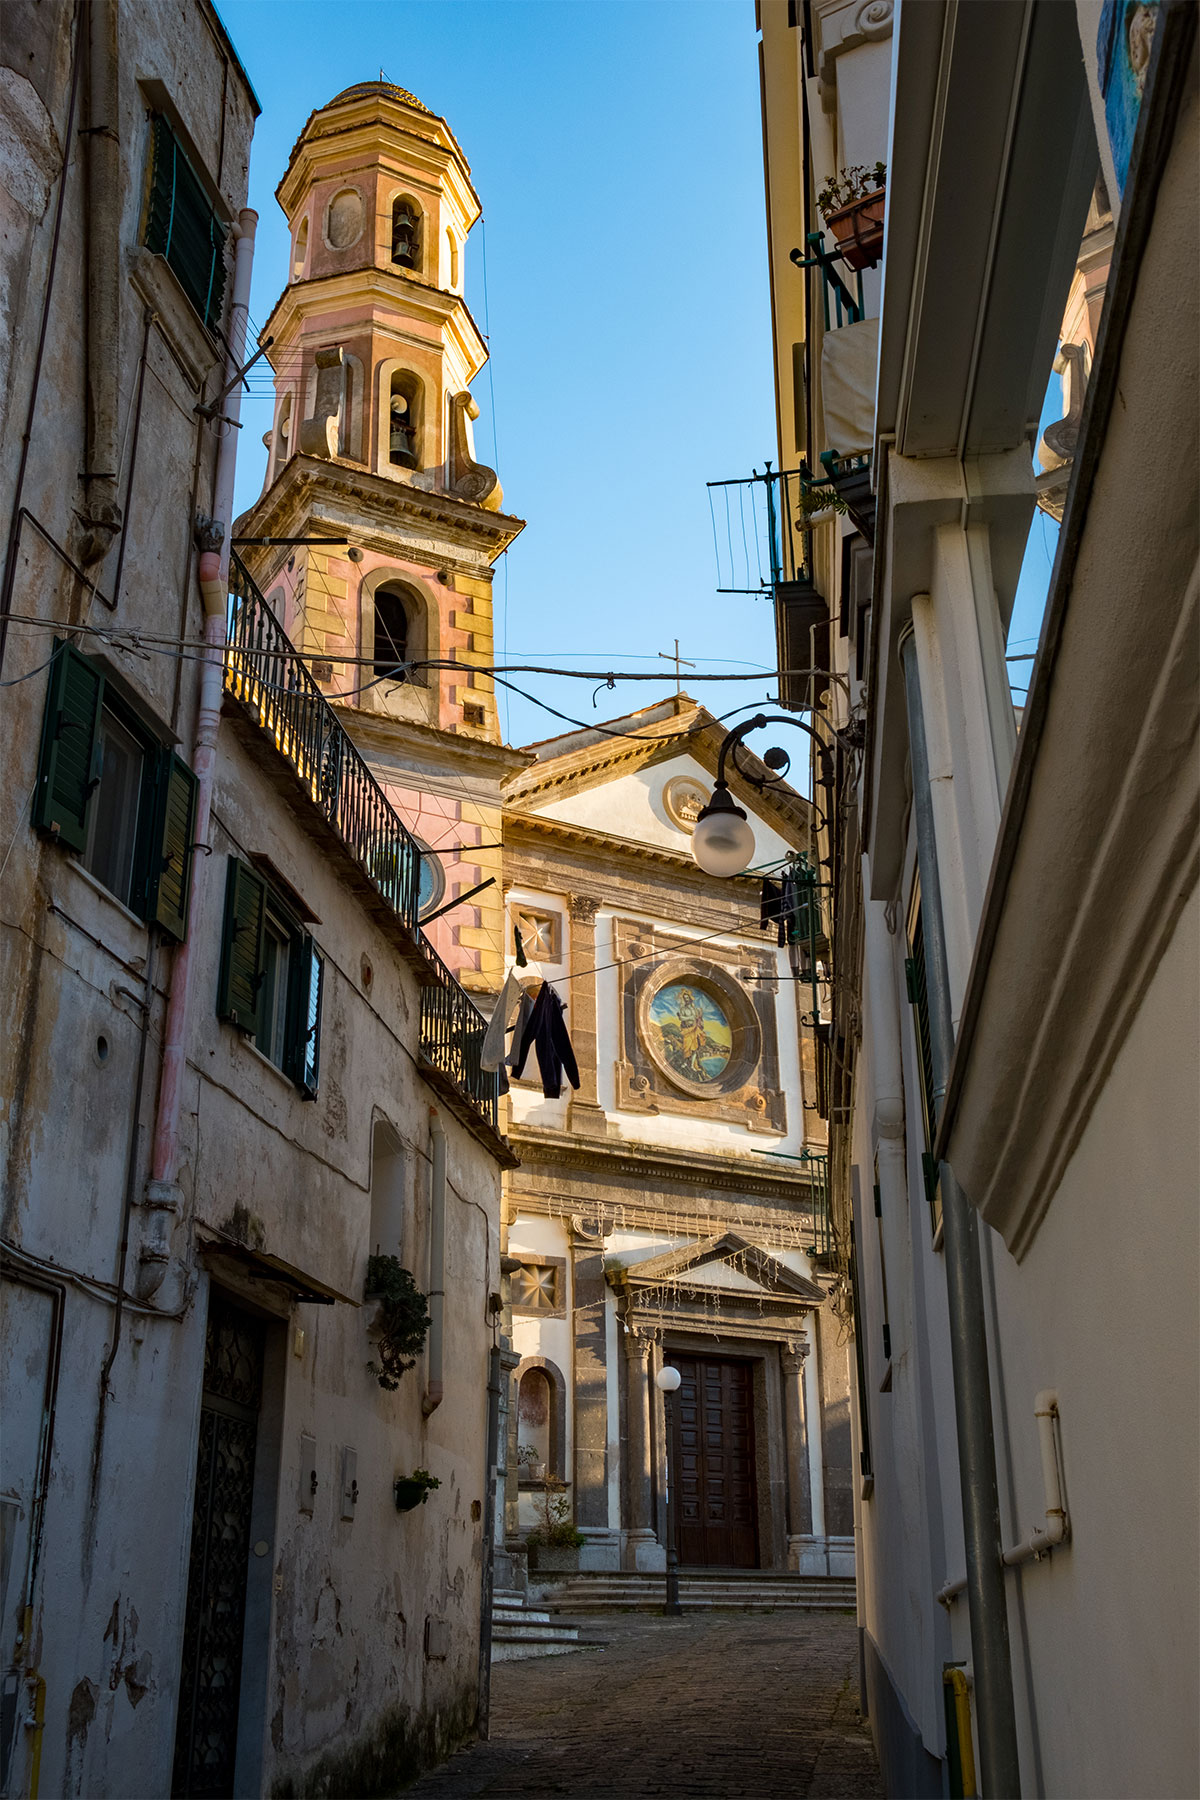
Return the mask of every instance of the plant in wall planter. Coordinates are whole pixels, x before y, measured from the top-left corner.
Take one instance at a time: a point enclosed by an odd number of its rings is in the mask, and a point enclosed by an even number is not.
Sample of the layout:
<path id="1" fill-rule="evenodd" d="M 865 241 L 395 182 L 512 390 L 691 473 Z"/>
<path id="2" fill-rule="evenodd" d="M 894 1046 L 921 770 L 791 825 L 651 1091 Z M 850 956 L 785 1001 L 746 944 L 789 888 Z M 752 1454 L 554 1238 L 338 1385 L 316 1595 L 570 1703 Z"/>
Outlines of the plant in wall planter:
<path id="1" fill-rule="evenodd" d="M 836 176 L 829 177 L 817 196 L 817 205 L 837 244 L 837 251 L 850 268 L 859 271 L 875 266 L 882 257 L 886 195 L 886 165 L 878 161 L 872 169 L 857 165 L 841 169 Z"/>
<path id="2" fill-rule="evenodd" d="M 546 1473 L 546 1465 L 535 1446 L 527 1445 L 518 1445 L 517 1456 L 519 1479 L 534 1481 L 544 1480 Z"/>
<path id="3" fill-rule="evenodd" d="M 426 1502 L 429 1493 L 441 1485 L 439 1480 L 424 1469 L 415 1469 L 411 1476 L 397 1478 L 394 1483 L 394 1498 L 397 1511 L 407 1512 Z"/>
<path id="4" fill-rule="evenodd" d="M 526 1539 L 530 1569 L 542 1573 L 576 1573 L 579 1565 L 579 1548 L 586 1540 L 574 1525 L 564 1483 L 550 1477 L 537 1503 L 539 1522 Z"/>
<path id="5" fill-rule="evenodd" d="M 370 1255 L 363 1300 L 379 1302 L 376 1317 L 370 1329 L 376 1344 L 377 1360 L 368 1361 L 367 1367 L 384 1390 L 392 1391 L 398 1387 L 400 1377 L 414 1366 L 416 1357 L 423 1348 L 430 1322 L 425 1296 L 418 1288 L 411 1274 L 393 1255 Z"/>

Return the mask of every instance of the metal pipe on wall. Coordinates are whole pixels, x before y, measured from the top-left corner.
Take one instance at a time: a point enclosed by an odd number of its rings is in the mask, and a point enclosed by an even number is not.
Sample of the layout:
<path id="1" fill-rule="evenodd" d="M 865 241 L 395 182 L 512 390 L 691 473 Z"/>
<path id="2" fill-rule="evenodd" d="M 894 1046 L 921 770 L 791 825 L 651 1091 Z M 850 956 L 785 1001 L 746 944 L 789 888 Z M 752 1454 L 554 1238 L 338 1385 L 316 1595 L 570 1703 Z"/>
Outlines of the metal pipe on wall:
<path id="1" fill-rule="evenodd" d="M 427 1417 L 441 1404 L 444 1392 L 443 1376 L 445 1277 L 446 1138 L 437 1110 L 430 1108 L 431 1159 L 431 1184 L 428 1307 L 430 1318 L 427 1346 L 427 1370 L 425 1391 L 422 1401 L 422 1413 Z"/>
<path id="2" fill-rule="evenodd" d="M 88 7 L 87 242 L 85 510 L 80 559 L 85 565 L 100 560 L 122 520 L 117 491 L 119 472 L 118 417 L 121 269 L 119 253 L 121 192 L 118 19 L 116 0 L 92 0 Z"/>
<path id="3" fill-rule="evenodd" d="M 988 1800 L 1014 1800 L 1021 1793 L 1005 1585 L 1002 1564 L 998 1490 L 977 1214 L 964 1196 L 948 1163 L 940 1164 L 945 1261 L 971 1639 L 984 1792 Z M 935 1112 L 945 1097 L 953 1045 L 953 1026 L 928 753 L 916 642 L 911 625 L 902 636 L 899 651 L 905 684 L 929 1014 Z"/>

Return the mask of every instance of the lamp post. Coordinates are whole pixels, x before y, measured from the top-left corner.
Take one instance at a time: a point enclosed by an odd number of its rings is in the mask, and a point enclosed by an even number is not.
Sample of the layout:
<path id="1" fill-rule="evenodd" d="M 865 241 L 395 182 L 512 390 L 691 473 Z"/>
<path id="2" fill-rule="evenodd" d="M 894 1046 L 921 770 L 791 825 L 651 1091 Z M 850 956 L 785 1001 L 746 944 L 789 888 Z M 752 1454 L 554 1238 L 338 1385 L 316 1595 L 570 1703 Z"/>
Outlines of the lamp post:
<path id="1" fill-rule="evenodd" d="M 692 838 L 692 853 L 699 867 L 711 875 L 730 878 L 746 869 L 754 853 L 754 834 L 744 810 L 738 806 L 731 795 L 725 775 L 726 758 L 732 754 L 736 768 L 736 749 L 748 733 L 770 724 L 785 724 L 804 730 L 815 742 L 821 763 L 820 784 L 828 790 L 833 788 L 833 763 L 829 746 L 804 720 L 788 715 L 757 715 L 730 731 L 720 746 L 713 796 L 698 816 Z M 790 761 L 784 751 L 769 749 L 763 760 L 781 779 Z M 771 778 L 759 778 L 755 784 L 763 788 Z"/>
<path id="2" fill-rule="evenodd" d="M 682 1611 L 679 1598 L 679 1581 L 675 1515 L 675 1471 L 673 1465 L 673 1397 L 681 1385 L 679 1370 L 667 1364 L 656 1375 L 656 1384 L 664 1397 L 666 1464 L 666 1596 L 664 1611 L 668 1616 L 680 1616 Z"/>

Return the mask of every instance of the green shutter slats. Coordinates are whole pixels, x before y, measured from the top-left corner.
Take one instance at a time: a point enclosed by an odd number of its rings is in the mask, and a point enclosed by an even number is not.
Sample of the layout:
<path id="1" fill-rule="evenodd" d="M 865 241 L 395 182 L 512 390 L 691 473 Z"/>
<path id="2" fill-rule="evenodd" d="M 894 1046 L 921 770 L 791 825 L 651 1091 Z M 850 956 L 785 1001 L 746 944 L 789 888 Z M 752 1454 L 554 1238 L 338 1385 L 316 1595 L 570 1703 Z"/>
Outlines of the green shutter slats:
<path id="1" fill-rule="evenodd" d="M 320 1039 L 324 962 L 312 939 L 306 936 L 300 940 L 293 962 L 294 982 L 290 1011 L 289 1042 L 287 1052 L 287 1071 L 308 1098 L 315 1098 L 318 1090 Z"/>
<path id="2" fill-rule="evenodd" d="M 255 871 L 237 858 L 230 857 L 228 866 L 225 914 L 217 1013 L 248 1034 L 255 1035 L 259 1028 L 259 1001 L 264 976 L 263 945 L 266 898 L 266 885 Z"/>
<path id="3" fill-rule="evenodd" d="M 71 848 L 82 851 L 86 844 L 89 802 L 97 782 L 95 758 L 105 678 L 95 664 L 64 641 L 57 639 L 51 669 L 38 778 L 34 798 L 34 824 Z"/>
<path id="4" fill-rule="evenodd" d="M 147 883 L 147 916 L 157 922 L 166 934 L 181 943 L 186 937 L 195 823 L 197 782 L 192 770 L 175 753 L 163 751 L 159 773 L 158 802 Z"/>
<path id="5" fill-rule="evenodd" d="M 153 121 L 151 174 L 144 240 L 147 248 L 165 258 L 209 330 L 214 329 L 220 320 L 226 275 L 225 256 L 227 228 L 215 212 L 205 188 L 192 167 L 165 118 L 158 116 Z"/>

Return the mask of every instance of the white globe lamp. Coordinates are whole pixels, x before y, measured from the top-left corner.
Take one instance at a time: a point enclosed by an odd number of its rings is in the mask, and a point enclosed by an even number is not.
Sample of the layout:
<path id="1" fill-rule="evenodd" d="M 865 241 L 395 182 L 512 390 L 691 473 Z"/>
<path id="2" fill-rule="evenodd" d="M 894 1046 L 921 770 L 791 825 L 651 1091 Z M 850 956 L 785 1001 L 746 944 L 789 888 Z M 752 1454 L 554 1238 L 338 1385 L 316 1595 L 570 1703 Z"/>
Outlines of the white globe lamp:
<path id="1" fill-rule="evenodd" d="M 666 1364 L 658 1373 L 656 1377 L 656 1383 L 659 1389 L 665 1394 L 677 1392 L 681 1384 L 681 1376 L 679 1370 Z"/>
<path id="2" fill-rule="evenodd" d="M 755 849 L 754 833 L 745 812 L 737 806 L 724 782 L 719 779 L 711 799 L 699 815 L 693 831 L 692 848 L 694 859 L 699 867 L 710 875 L 727 878 L 741 873 L 751 862 Z"/>

